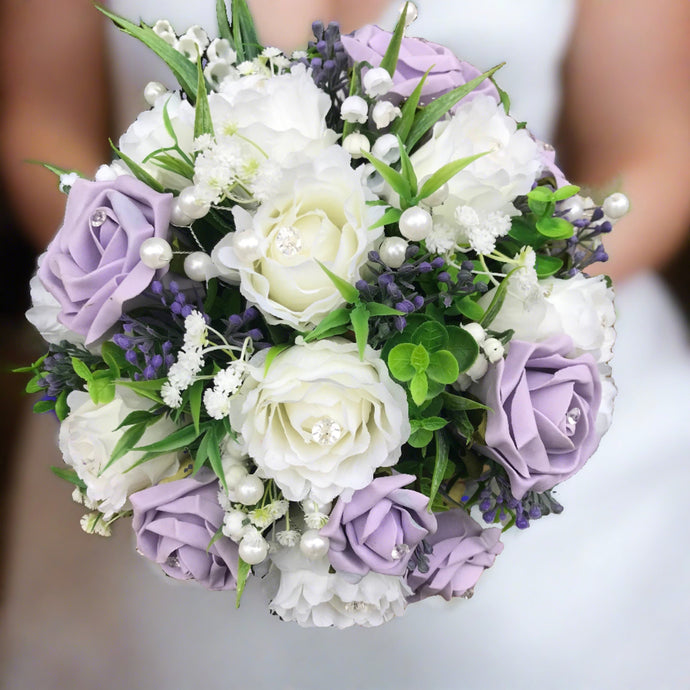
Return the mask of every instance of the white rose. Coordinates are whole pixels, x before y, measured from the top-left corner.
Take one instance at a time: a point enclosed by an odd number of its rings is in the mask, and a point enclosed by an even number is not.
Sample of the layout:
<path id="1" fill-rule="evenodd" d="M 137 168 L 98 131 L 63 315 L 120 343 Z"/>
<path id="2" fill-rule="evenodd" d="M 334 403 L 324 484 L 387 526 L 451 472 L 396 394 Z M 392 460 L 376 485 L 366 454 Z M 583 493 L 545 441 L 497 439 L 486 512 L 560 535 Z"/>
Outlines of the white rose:
<path id="1" fill-rule="evenodd" d="M 615 335 L 615 312 L 613 300 L 614 294 L 603 276 L 587 277 L 580 273 L 569 279 L 548 278 L 537 283 L 541 296 L 524 298 L 522 291 L 509 288 L 501 309 L 491 325 L 493 331 L 513 329 L 515 338 L 530 342 L 539 342 L 563 333 L 571 337 L 575 347 L 575 354 L 590 353 L 598 363 L 606 363 L 611 359 Z M 490 303 L 494 293 L 493 289 L 480 299 L 480 304 L 485 307 Z"/>
<path id="2" fill-rule="evenodd" d="M 216 136 L 222 136 L 236 131 L 254 143 L 272 160 L 284 167 L 292 167 L 313 157 L 337 141 L 337 133 L 327 127 L 326 117 L 331 106 L 330 97 L 318 88 L 304 66 L 296 65 L 291 72 L 270 76 L 256 74 L 223 82 L 218 93 L 208 96 Z"/>
<path id="3" fill-rule="evenodd" d="M 376 468 L 395 464 L 410 433 L 406 392 L 391 379 L 385 363 L 373 349 L 366 347 L 364 359 L 360 360 L 356 344 L 338 339 L 296 345 L 281 353 L 264 373 L 264 352 L 252 358 L 250 375 L 240 391 L 231 399 L 230 420 L 233 428 L 240 433 L 260 475 L 274 480 L 288 500 L 299 501 L 309 497 L 322 504 L 340 495 L 346 497 L 370 484 Z"/>
<path id="4" fill-rule="evenodd" d="M 190 156 L 193 148 L 195 109 L 187 100 L 182 100 L 179 94 L 170 92 L 160 95 L 151 109 L 141 113 L 119 140 L 119 149 L 127 156 L 137 163 L 166 188 L 181 190 L 190 185 L 190 180 L 180 175 L 163 169 L 152 160 L 144 161 L 147 156 L 158 149 L 170 147 L 174 142 L 164 126 L 163 113 L 166 108 L 181 150 Z"/>
<path id="5" fill-rule="evenodd" d="M 242 252 L 235 244 L 235 235 L 229 234 L 214 248 L 213 257 L 223 275 L 232 275 L 233 270 L 239 271 L 241 292 L 248 301 L 260 309 L 270 324 L 283 323 L 301 332 L 319 323 L 330 312 L 344 303 L 342 296 L 317 261 L 351 284 L 357 283 L 370 251 L 382 233 L 382 228 L 368 229 L 381 214 L 381 207 L 369 207 L 365 202 L 373 196 L 364 186 L 361 175 L 350 167 L 350 157 L 339 147 L 332 147 L 311 162 L 294 170 L 275 196 L 261 205 L 253 216 L 237 206 L 233 208 L 239 238 L 253 238 L 255 250 Z"/>
<path id="6" fill-rule="evenodd" d="M 48 343 L 57 344 L 64 340 L 76 345 L 83 345 L 84 337 L 68 329 L 59 322 L 58 317 L 61 311 L 61 306 L 54 296 L 46 290 L 37 275 L 34 275 L 29 284 L 32 307 L 26 313 L 27 320 L 37 329 L 40 334 Z M 45 252 L 38 257 L 37 266 L 40 267 L 45 257 Z"/>
<path id="7" fill-rule="evenodd" d="M 71 392 L 67 400 L 71 412 L 61 425 L 59 435 L 59 446 L 65 462 L 73 467 L 79 477 L 86 485 L 87 497 L 98 504 L 98 509 L 108 517 L 117 512 L 128 507 L 128 497 L 133 493 L 156 484 L 164 477 L 174 473 L 178 467 L 177 453 L 169 453 L 147 461 L 128 471 L 131 466 L 142 456 L 142 452 L 129 452 L 103 471 L 118 441 L 125 430 L 117 428 L 130 412 L 149 408 L 150 402 L 125 388 L 117 387 L 114 401 L 106 404 L 94 404 L 88 394 L 78 391 Z M 137 444 L 143 446 L 162 440 L 178 428 L 169 418 L 165 417 L 149 427 Z"/>
<path id="8" fill-rule="evenodd" d="M 270 557 L 279 574 L 278 589 L 268 607 L 286 621 L 296 621 L 301 627 L 325 627 L 334 626 L 340 629 L 356 625 L 371 627 L 380 625 L 405 612 L 407 599 L 411 592 L 403 578 L 371 572 L 355 583 L 341 573 L 329 573 L 329 562 L 327 558 L 311 562 L 303 556 L 298 548 L 280 549 Z"/>
<path id="9" fill-rule="evenodd" d="M 410 157 L 418 180 L 431 175 L 444 165 L 458 159 L 488 151 L 489 153 L 475 161 L 448 181 L 449 196 L 446 202 L 434 211 L 454 223 L 455 211 L 463 206 L 469 206 L 477 211 L 498 213 L 511 216 L 517 213 L 512 203 L 516 196 L 528 193 L 540 168 L 537 145 L 526 129 L 516 130 L 516 124 L 490 96 L 477 95 L 469 102 L 461 105 L 450 119 L 440 121 L 434 126 L 431 140 L 423 145 Z"/>

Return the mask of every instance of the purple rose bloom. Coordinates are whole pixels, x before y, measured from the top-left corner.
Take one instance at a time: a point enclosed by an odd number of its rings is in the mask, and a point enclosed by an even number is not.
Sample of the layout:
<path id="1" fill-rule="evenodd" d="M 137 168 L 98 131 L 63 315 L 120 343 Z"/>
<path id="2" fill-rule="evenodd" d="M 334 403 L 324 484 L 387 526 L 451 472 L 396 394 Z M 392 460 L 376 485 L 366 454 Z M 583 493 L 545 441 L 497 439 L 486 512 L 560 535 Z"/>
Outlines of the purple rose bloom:
<path id="1" fill-rule="evenodd" d="M 413 475 L 398 474 L 374 479 L 366 488 L 354 492 L 352 499 L 348 503 L 339 499 L 332 511 L 327 525 L 321 529 L 321 534 L 330 538 L 329 560 L 335 569 L 364 576 L 371 571 L 388 575 L 401 575 L 405 573 L 408 562 L 419 543 L 436 529 L 436 518 L 427 511 L 428 497 L 415 491 L 401 488 L 415 480 Z"/>
<path id="2" fill-rule="evenodd" d="M 410 573 L 406 581 L 414 593 L 407 601 L 415 602 L 433 595 L 440 595 L 446 600 L 468 594 L 475 585 L 484 570 L 493 564 L 496 556 L 502 552 L 504 546 L 500 541 L 501 530 L 497 528 L 483 528 L 462 509 L 454 509 L 437 515 L 438 528 L 435 534 L 429 537 L 425 542 L 433 548 L 428 558 L 428 571 L 422 572 L 417 568 Z"/>
<path id="3" fill-rule="evenodd" d="M 57 299 L 61 307 L 59 319 L 66 327 L 84 337 L 87 344 L 94 342 L 116 323 L 123 313 L 123 303 L 141 294 L 152 281 L 157 271 L 142 264 L 139 251 L 143 242 L 150 237 L 168 238 L 172 194 L 160 194 L 131 176 L 120 176 L 113 181 L 99 182 L 78 179 L 72 187 L 67 200 L 64 223 L 48 247 L 38 275 L 45 288 Z"/>
<path id="4" fill-rule="evenodd" d="M 552 146 L 541 141 L 537 140 L 538 148 L 538 159 L 541 165 L 541 169 L 537 176 L 537 179 L 546 176 L 552 176 L 556 183 L 556 189 L 570 184 L 562 171 L 556 162 L 556 151 Z"/>
<path id="5" fill-rule="evenodd" d="M 596 362 L 588 353 L 574 358 L 567 357 L 573 350 L 572 340 L 565 334 L 540 343 L 511 340 L 507 356 L 492 366 L 482 380 L 470 389 L 492 410 L 488 413 L 485 437 L 486 452 L 504 467 L 508 474 L 513 495 L 519 500 L 530 490 L 545 491 L 576 473 L 593 453 L 599 442 L 595 422 L 601 399 L 601 384 Z"/>
<path id="6" fill-rule="evenodd" d="M 479 76 L 482 72 L 470 64 L 460 60 L 446 47 L 419 38 L 403 37 L 398 62 L 393 78 L 394 86 L 390 93 L 403 98 L 409 97 L 425 73 L 431 68 L 422 90 L 420 102 L 424 106 L 434 99 Z M 368 62 L 374 67 L 378 67 L 389 45 L 392 34 L 373 25 L 368 25 L 349 35 L 342 36 L 342 42 L 347 53 L 354 62 Z M 487 79 L 460 102 L 464 102 L 480 92 L 494 97 L 497 103 L 501 100 L 493 84 Z"/>
<path id="7" fill-rule="evenodd" d="M 209 543 L 223 523 L 224 512 L 218 502 L 219 483 L 213 472 L 202 469 L 195 476 L 160 484 L 132 494 L 130 498 L 133 508 L 133 526 L 137 539 L 137 549 L 145 557 L 159 564 L 167 575 L 180 580 L 195 580 L 208 589 L 215 590 L 236 589 L 238 566 L 238 547 L 231 539 L 222 536 L 208 549 Z"/>

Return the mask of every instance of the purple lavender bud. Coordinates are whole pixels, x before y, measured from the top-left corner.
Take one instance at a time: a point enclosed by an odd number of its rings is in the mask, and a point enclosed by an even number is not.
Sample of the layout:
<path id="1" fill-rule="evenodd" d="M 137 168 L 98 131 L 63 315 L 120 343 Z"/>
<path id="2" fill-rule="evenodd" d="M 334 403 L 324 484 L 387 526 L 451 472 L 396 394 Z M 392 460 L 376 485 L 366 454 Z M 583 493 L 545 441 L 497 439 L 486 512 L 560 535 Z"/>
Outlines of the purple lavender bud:
<path id="1" fill-rule="evenodd" d="M 601 224 L 598 227 L 599 232 L 604 233 L 612 232 L 611 231 L 613 228 L 612 224 L 608 221 L 606 221 Z"/>
<path id="2" fill-rule="evenodd" d="M 519 508 L 520 512 L 522 510 L 522 506 L 521 506 L 520 502 L 511 495 L 508 499 L 507 504 L 508 508 L 512 510 L 515 510 Z"/>
<path id="3" fill-rule="evenodd" d="M 589 223 L 589 221 L 585 219 L 579 219 L 571 222 L 576 227 L 581 229 L 586 227 Z"/>
<path id="4" fill-rule="evenodd" d="M 405 318 L 401 316 L 395 316 L 393 320 L 395 329 L 401 333 L 406 328 L 407 322 Z"/>
<path id="5" fill-rule="evenodd" d="M 492 523 L 494 520 L 496 516 L 496 510 L 495 508 L 493 509 L 488 511 L 484 513 L 483 514 L 483 518 L 486 523 Z"/>
<path id="6" fill-rule="evenodd" d="M 162 346 L 162 348 L 163 354 L 167 354 L 171 352 L 172 348 L 172 343 L 169 341 L 165 341 Z"/>
<path id="7" fill-rule="evenodd" d="M 133 350 L 127 350 L 125 354 L 125 357 L 130 364 L 136 365 L 137 363 L 137 353 Z"/>
<path id="8" fill-rule="evenodd" d="M 418 254 L 420 250 L 419 246 L 415 245 L 409 245 L 405 253 L 406 258 L 408 259 L 412 258 Z"/>
<path id="9" fill-rule="evenodd" d="M 445 260 L 441 257 L 435 257 L 431 263 L 431 265 L 434 269 L 438 269 L 443 267 L 445 264 Z"/>
<path id="10" fill-rule="evenodd" d="M 144 378 L 147 380 L 152 380 L 156 378 L 156 371 L 153 367 L 149 365 L 144 369 L 143 374 Z"/>
<path id="11" fill-rule="evenodd" d="M 428 262 L 426 261 L 422 261 L 417 267 L 418 271 L 423 274 L 431 272 L 433 269 L 432 265 Z"/>
<path id="12" fill-rule="evenodd" d="M 326 54 L 327 50 L 328 50 L 328 46 L 326 41 L 322 39 L 323 40 L 319 40 L 316 46 L 317 51 L 322 54 Z"/>
<path id="13" fill-rule="evenodd" d="M 463 261 L 461 265 L 461 269 L 465 271 L 472 271 L 474 268 L 474 264 L 473 262 L 468 260 L 469 261 Z"/>
<path id="14" fill-rule="evenodd" d="M 185 305 L 182 309 L 180 313 L 182 317 L 186 318 L 188 316 L 194 311 L 193 307 L 190 305 Z"/>
<path id="15" fill-rule="evenodd" d="M 258 317 L 259 311 L 253 306 L 246 309 L 243 315 L 243 319 L 246 321 L 250 321 Z"/>
<path id="16" fill-rule="evenodd" d="M 378 282 L 379 286 L 383 287 L 387 286 L 393 282 L 393 276 L 389 273 L 382 273 L 378 278 Z"/>
<path id="17" fill-rule="evenodd" d="M 529 513 L 529 517 L 532 519 L 537 519 L 541 517 L 542 515 L 541 508 L 537 505 L 535 505 L 530 508 Z"/>
<path id="18" fill-rule="evenodd" d="M 573 277 L 579 273 L 579 271 L 577 268 L 573 267 L 574 268 L 569 269 L 566 274 L 569 277 Z"/>
<path id="19" fill-rule="evenodd" d="M 440 273 L 439 273 L 437 277 L 438 281 L 444 283 L 450 284 L 452 281 L 451 277 L 448 272 L 444 271 Z"/>
<path id="20" fill-rule="evenodd" d="M 452 306 L 453 299 L 449 294 L 445 294 L 442 298 L 442 301 L 445 308 L 450 308 L 451 304 Z"/>
<path id="21" fill-rule="evenodd" d="M 263 338 L 263 334 L 261 330 L 256 328 L 250 330 L 247 335 L 253 340 L 259 340 Z"/>
<path id="22" fill-rule="evenodd" d="M 230 325 L 236 326 L 240 326 L 243 324 L 243 320 L 241 316 L 237 314 L 234 314 L 230 316 L 228 320 Z"/>
<path id="23" fill-rule="evenodd" d="M 171 354 L 169 354 L 165 356 L 165 364 L 167 368 L 169 368 L 174 364 L 175 360 L 175 356 Z"/>
<path id="24" fill-rule="evenodd" d="M 522 516 L 516 518 L 516 522 L 515 523 L 517 528 L 523 530 L 523 529 L 527 529 L 530 525 L 529 521 L 526 517 Z"/>
<path id="25" fill-rule="evenodd" d="M 488 290 L 488 286 L 486 283 L 480 282 L 476 284 L 476 290 L 481 294 L 485 294 Z"/>
<path id="26" fill-rule="evenodd" d="M 604 213 L 602 208 L 601 207 L 597 207 L 593 213 L 591 218 L 591 222 L 595 222 L 600 220 L 600 219 L 604 217 Z"/>
<path id="27" fill-rule="evenodd" d="M 368 253 L 368 259 L 371 261 L 375 262 L 379 262 L 381 261 L 380 256 L 380 254 L 376 251 L 373 250 Z"/>
<path id="28" fill-rule="evenodd" d="M 150 288 L 153 293 L 157 295 L 162 295 L 163 291 L 163 286 L 161 282 L 156 280 L 151 283 Z"/>
<path id="29" fill-rule="evenodd" d="M 160 368 L 162 366 L 163 362 L 163 357 L 159 354 L 155 354 L 151 359 L 150 364 L 156 369 Z"/>
<path id="30" fill-rule="evenodd" d="M 416 309 L 420 309 L 424 307 L 425 302 L 424 298 L 420 295 L 417 295 L 413 300 Z"/>
<path id="31" fill-rule="evenodd" d="M 321 57 L 316 57 L 311 61 L 311 65 L 313 69 L 321 69 L 323 61 Z"/>
<path id="32" fill-rule="evenodd" d="M 322 21 L 318 20 L 312 23 L 312 31 L 315 37 L 320 40 L 323 35 L 324 31 L 324 25 Z"/>
<path id="33" fill-rule="evenodd" d="M 175 301 L 182 305 L 186 305 L 186 297 L 183 292 L 179 292 L 175 297 Z"/>
<path id="34" fill-rule="evenodd" d="M 342 41 L 339 40 L 334 43 L 333 48 L 333 49 L 335 53 L 339 53 L 343 51 L 344 47 Z"/>
<path id="35" fill-rule="evenodd" d="M 407 313 L 411 313 L 415 311 L 415 305 L 409 300 L 405 299 L 396 303 L 395 308 L 399 310 Z"/>
<path id="36" fill-rule="evenodd" d="M 391 283 L 386 286 L 386 291 L 389 296 L 395 300 L 400 300 L 402 297 L 402 293 L 398 287 L 395 283 Z"/>
<path id="37" fill-rule="evenodd" d="M 169 285 L 169 289 L 173 294 L 177 294 L 179 292 L 179 288 L 178 284 L 174 281 L 171 281 Z"/>
<path id="38" fill-rule="evenodd" d="M 111 340 L 119 347 L 126 350 L 130 347 L 130 339 L 122 334 L 115 334 Z"/>
<path id="39" fill-rule="evenodd" d="M 492 503 L 490 498 L 485 498 L 479 505 L 479 510 L 483 513 L 488 511 L 491 507 L 491 503 Z"/>
<path id="40" fill-rule="evenodd" d="M 328 71 L 332 71 L 336 68 L 336 64 L 334 60 L 330 59 L 329 59 L 324 62 L 323 68 Z"/>
<path id="41" fill-rule="evenodd" d="M 141 381 L 143 377 L 142 376 L 140 373 L 135 373 L 134 376 L 134 380 L 137 381 Z"/>
<path id="42" fill-rule="evenodd" d="M 171 311 L 175 314 L 179 315 L 182 311 L 182 307 L 179 303 L 175 301 L 170 306 Z"/>
<path id="43" fill-rule="evenodd" d="M 141 341 L 137 346 L 140 352 L 141 352 L 146 355 L 148 353 L 149 353 L 153 345 L 154 344 L 150 341 Z"/>
<path id="44" fill-rule="evenodd" d="M 369 285 L 365 280 L 361 279 L 355 283 L 355 287 L 361 292 L 363 292 L 368 291 Z"/>

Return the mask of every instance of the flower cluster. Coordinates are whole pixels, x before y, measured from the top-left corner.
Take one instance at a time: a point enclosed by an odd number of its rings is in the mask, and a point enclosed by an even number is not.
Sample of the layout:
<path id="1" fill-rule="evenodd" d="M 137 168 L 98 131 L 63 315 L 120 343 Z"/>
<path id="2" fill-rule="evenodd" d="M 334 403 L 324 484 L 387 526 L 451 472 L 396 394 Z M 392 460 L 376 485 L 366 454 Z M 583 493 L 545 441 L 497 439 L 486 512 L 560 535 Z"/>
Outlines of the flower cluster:
<path id="1" fill-rule="evenodd" d="M 553 151 L 512 118 L 490 70 L 483 74 L 437 45 L 403 35 L 414 11 L 407 3 L 393 34 L 372 26 L 342 37 L 337 26 L 317 23 L 308 50 L 288 56 L 260 45 L 246 4 L 239 0 L 231 23 L 218 2 L 218 39 L 197 26 L 178 36 L 167 21 L 138 27 L 100 7 L 126 32 L 137 36 L 171 65 L 180 89 L 171 91 L 152 81 L 144 93 L 149 106 L 119 139 L 116 160 L 98 170 L 95 181 L 63 173 L 60 188 L 68 194 L 65 221 L 40 261 L 28 316 L 49 343 L 48 354 L 31 366 L 30 391 L 45 394 L 35 410 L 54 411 L 61 423 L 59 441 L 66 465 L 55 472 L 75 485 L 74 498 L 89 511 L 81 521 L 85 531 L 106 536 L 115 521 L 131 518 L 139 551 L 171 577 L 241 594 L 249 576 L 262 573 L 272 589 L 269 609 L 283 619 L 316 626 L 380 625 L 427 596 L 470 597 L 481 575 L 502 551 L 501 532 L 562 510 L 550 491 L 583 467 L 609 425 L 615 392 L 610 367 L 614 330 L 612 291 L 605 277 L 589 277 L 582 269 L 607 257 L 600 240 L 627 209 L 627 198 L 616 193 L 599 204 L 578 194 L 556 165 Z"/>

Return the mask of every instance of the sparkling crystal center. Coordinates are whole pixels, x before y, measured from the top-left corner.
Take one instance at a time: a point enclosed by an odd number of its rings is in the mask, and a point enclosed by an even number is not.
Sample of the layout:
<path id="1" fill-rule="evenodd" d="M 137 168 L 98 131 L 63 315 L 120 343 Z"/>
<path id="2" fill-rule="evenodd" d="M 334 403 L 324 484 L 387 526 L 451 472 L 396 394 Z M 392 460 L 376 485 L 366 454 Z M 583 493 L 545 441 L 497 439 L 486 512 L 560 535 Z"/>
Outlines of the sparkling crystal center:
<path id="1" fill-rule="evenodd" d="M 314 424 L 311 430 L 312 440 L 321 445 L 333 445 L 342 437 L 343 431 L 339 423 L 329 417 L 323 417 Z"/>
<path id="2" fill-rule="evenodd" d="M 408 26 L 416 20 L 418 16 L 418 9 L 416 5 L 411 1 L 408 6 L 406 2 L 404 2 L 400 5 L 399 12 L 401 15 L 405 10 L 407 5 L 407 10 L 405 18 L 405 25 Z"/>
<path id="3" fill-rule="evenodd" d="M 102 209 L 98 209 L 94 211 L 90 217 L 90 223 L 92 227 L 99 227 L 103 225 L 107 219 L 107 213 Z"/>
<path id="4" fill-rule="evenodd" d="M 399 543 L 401 544 L 396 544 L 392 550 L 391 554 L 391 558 L 395 560 L 399 560 L 405 556 L 410 551 L 410 547 L 404 543 Z"/>
<path id="5" fill-rule="evenodd" d="M 166 560 L 166 565 L 169 567 L 174 568 L 178 568 L 179 566 L 179 560 L 177 556 L 173 555 L 170 555 Z"/>
<path id="6" fill-rule="evenodd" d="M 581 411 L 578 407 L 574 407 L 567 412 L 565 420 L 565 425 L 566 431 L 570 436 L 575 432 L 577 424 L 581 416 Z"/>
<path id="7" fill-rule="evenodd" d="M 361 612 L 368 608 L 368 604 L 362 601 L 351 601 L 353 602 L 348 602 L 344 605 L 344 609 L 349 613 L 356 613 Z"/>
<path id="8" fill-rule="evenodd" d="M 474 593 L 474 589 L 472 588 L 468 589 L 465 593 L 461 595 L 461 598 L 466 599 L 470 599 L 473 597 Z"/>
<path id="9" fill-rule="evenodd" d="M 279 229 L 275 238 L 275 244 L 279 251 L 286 256 L 293 256 L 301 251 L 302 247 L 302 241 L 299 233 L 295 228 L 288 226 L 284 226 Z"/>

